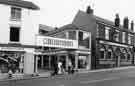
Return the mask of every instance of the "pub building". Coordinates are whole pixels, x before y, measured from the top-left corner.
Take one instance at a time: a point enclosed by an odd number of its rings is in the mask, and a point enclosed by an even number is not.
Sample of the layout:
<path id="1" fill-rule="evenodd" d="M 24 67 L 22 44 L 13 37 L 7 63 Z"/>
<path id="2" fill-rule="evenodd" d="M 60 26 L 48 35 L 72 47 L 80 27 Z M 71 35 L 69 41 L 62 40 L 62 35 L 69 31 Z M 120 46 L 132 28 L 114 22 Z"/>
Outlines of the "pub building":
<path id="1" fill-rule="evenodd" d="M 116 18 L 115 18 L 114 22 L 97 16 L 94 13 L 93 8 L 92 10 L 90 6 L 88 6 L 86 10 L 86 12 L 82 11 L 79 11 L 75 17 L 72 23 L 78 27 L 80 27 L 86 30 L 88 30 L 89 33 L 90 31 L 92 36 L 92 40 L 91 45 L 92 43 L 91 52 L 91 61 L 92 69 L 106 68 L 115 67 L 126 66 L 133 65 L 134 63 L 134 54 L 133 50 L 134 42 L 134 24 L 132 20 L 131 23 L 132 24 L 129 24 L 129 20 L 128 17 L 125 17 L 123 21 L 123 25 L 120 24 L 120 19 L 118 14 L 116 14 Z M 128 26 L 130 25 L 130 27 Z"/>
<path id="2" fill-rule="evenodd" d="M 36 54 L 37 60 L 38 60 L 36 64 L 37 66 L 37 72 L 39 73 L 48 70 L 53 70 L 54 66 L 55 65 L 60 61 L 61 61 L 66 72 L 68 69 L 68 62 L 70 59 L 75 70 L 90 70 L 91 68 L 91 33 L 86 31 L 81 28 L 76 27 L 75 25 L 70 24 L 65 26 L 64 26 L 60 28 L 55 28 L 54 30 L 46 32 L 47 31 L 39 32 L 41 33 L 37 35 L 37 38 L 36 45 L 40 47 L 37 49 L 36 50 Z"/>

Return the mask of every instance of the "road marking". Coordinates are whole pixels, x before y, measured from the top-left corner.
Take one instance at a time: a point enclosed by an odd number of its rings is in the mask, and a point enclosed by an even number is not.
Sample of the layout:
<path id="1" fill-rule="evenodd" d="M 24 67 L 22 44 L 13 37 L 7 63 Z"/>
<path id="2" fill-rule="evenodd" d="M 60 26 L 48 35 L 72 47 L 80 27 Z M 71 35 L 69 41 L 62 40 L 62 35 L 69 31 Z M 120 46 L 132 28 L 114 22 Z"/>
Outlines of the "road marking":
<path id="1" fill-rule="evenodd" d="M 96 80 L 88 81 L 82 81 L 79 83 L 85 84 L 89 83 L 100 82 L 110 80 L 120 79 L 120 77 L 112 77 L 108 78 Z"/>

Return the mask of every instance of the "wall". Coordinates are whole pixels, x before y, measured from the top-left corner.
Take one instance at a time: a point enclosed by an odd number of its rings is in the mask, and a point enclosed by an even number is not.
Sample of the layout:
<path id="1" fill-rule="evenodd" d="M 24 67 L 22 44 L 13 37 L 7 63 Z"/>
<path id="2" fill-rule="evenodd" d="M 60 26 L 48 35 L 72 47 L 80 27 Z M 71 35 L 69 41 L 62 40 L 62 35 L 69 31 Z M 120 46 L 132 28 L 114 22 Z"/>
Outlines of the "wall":
<path id="1" fill-rule="evenodd" d="M 39 16 L 37 11 L 35 11 L 23 9 L 23 13 L 22 16 L 23 14 L 22 23 L 21 38 L 21 43 L 27 45 L 34 45 L 35 43 L 35 35 L 38 34 L 39 22 L 38 24 L 39 20 L 38 16 Z"/>
<path id="2" fill-rule="evenodd" d="M 0 3 L 0 12 L 1 10 L 0 17 L 0 43 L 8 43 L 9 41 L 9 24 L 8 23 L 10 19 L 10 7 L 6 5 L 1 5 Z"/>
<path id="3" fill-rule="evenodd" d="M 1 19 L 0 22 L 0 43 L 4 43 L 5 44 L 9 43 L 10 30 L 10 26 L 15 26 L 19 27 L 17 26 L 21 27 L 20 36 L 20 43 L 26 45 L 34 45 L 35 43 L 35 34 L 38 34 L 38 30 L 39 24 L 38 25 L 39 19 L 38 21 L 39 17 L 38 19 L 39 16 L 38 11 L 28 9 L 22 8 L 22 20 L 19 22 L 14 21 L 10 21 L 11 10 L 11 6 L 7 5 L 4 5 L 0 4 L 0 11 L 2 11 L 0 15 L 1 15 L 0 18 Z"/>

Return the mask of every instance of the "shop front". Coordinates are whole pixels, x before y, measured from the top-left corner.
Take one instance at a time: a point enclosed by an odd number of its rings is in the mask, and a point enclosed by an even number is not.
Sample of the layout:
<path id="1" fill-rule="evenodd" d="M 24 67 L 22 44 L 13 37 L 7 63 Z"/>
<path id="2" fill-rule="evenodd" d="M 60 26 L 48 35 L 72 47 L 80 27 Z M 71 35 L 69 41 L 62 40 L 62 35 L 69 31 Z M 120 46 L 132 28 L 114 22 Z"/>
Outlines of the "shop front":
<path id="1" fill-rule="evenodd" d="M 34 63 L 33 65 L 34 61 L 34 58 L 33 60 L 34 56 L 34 48 L 30 48 L 16 47 L 4 46 L 6 47 L 0 47 L 0 73 L 8 73 L 10 69 L 14 75 L 14 73 L 28 74 L 32 74 L 34 72 L 33 67 L 34 69 Z"/>
<path id="2" fill-rule="evenodd" d="M 89 70 L 91 67 L 91 59 L 90 55 L 91 57 L 90 53 L 91 54 L 88 50 L 87 53 L 85 50 L 85 53 L 78 50 L 73 50 L 73 51 L 66 49 L 62 49 L 58 50 L 52 50 L 51 52 L 51 50 L 47 52 L 47 51 L 43 53 L 39 54 L 36 55 L 36 58 L 38 58 L 36 65 L 37 65 L 37 70 L 35 70 L 39 73 L 43 72 L 48 71 L 54 70 L 54 67 L 59 64 L 58 63 L 60 60 L 62 63 L 62 65 L 65 71 L 68 71 L 68 62 L 71 61 L 71 63 L 74 69 L 77 70 Z"/>
<path id="3" fill-rule="evenodd" d="M 99 56 L 97 60 L 95 60 L 99 63 L 95 66 L 97 66 L 97 68 L 108 68 L 115 67 L 126 66 L 133 65 L 133 53 L 132 55 L 133 51 L 132 46 L 129 46 L 121 44 L 116 44 L 118 45 L 114 44 L 113 45 L 109 42 L 103 42 L 102 44 L 98 44 L 98 51 L 97 55 Z"/>

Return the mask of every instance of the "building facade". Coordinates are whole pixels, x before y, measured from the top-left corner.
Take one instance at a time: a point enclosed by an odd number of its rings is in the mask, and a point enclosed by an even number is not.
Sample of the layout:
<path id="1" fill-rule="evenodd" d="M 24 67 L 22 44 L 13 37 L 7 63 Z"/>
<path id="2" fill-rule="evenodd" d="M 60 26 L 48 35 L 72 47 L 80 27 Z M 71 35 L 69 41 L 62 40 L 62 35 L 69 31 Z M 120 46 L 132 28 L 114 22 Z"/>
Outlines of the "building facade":
<path id="1" fill-rule="evenodd" d="M 63 63 L 63 66 L 65 70 L 68 70 L 68 61 L 70 60 L 72 63 L 73 67 L 77 70 L 87 70 L 91 69 L 91 36 L 90 32 L 88 32 L 71 24 L 64 26 L 58 29 L 58 28 L 43 35 L 44 34 L 40 35 L 42 34 L 37 35 L 37 45 L 40 46 L 41 46 L 39 50 L 37 48 L 38 68 L 37 67 L 38 71 L 39 72 L 43 70 L 52 70 L 56 64 L 60 61 Z"/>
<path id="2" fill-rule="evenodd" d="M 18 72 L 22 73 L 31 74 L 34 72 L 34 60 L 35 42 L 35 34 L 38 34 L 38 22 L 37 22 L 39 18 L 38 17 L 38 12 L 37 12 L 39 9 L 36 5 L 31 2 L 19 0 L 1 0 L 0 3 L 0 10 L 2 11 L 0 15 L 1 15 L 0 18 L 1 18 L 0 25 L 1 29 L 0 30 L 0 72 L 3 73 L 7 73 L 10 69 L 14 73 Z"/>
<path id="3" fill-rule="evenodd" d="M 92 33 L 92 48 L 91 46 L 92 51 L 91 64 L 92 62 L 92 69 L 103 68 L 117 67 L 122 66 L 133 65 L 134 63 L 134 53 L 133 49 L 134 43 L 134 33 L 133 29 L 134 25 L 133 20 L 131 23 L 131 27 L 129 27 L 129 21 L 127 17 L 125 18 L 123 22 L 123 26 L 119 24 L 121 23 L 120 22 L 119 15 L 117 14 L 114 22 L 97 16 L 93 14 L 93 8 L 92 10 L 89 6 L 86 11 L 87 12 L 79 11 L 77 14 L 74 20 L 73 19 L 73 24 L 77 26 L 85 29 Z"/>

